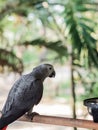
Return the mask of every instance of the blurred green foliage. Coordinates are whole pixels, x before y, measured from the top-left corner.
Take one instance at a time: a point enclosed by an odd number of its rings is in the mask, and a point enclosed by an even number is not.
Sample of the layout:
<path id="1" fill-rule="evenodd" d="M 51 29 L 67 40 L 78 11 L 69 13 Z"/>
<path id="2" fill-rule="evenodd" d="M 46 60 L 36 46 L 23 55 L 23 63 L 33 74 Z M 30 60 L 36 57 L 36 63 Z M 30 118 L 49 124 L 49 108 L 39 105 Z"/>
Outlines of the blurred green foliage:
<path id="1" fill-rule="evenodd" d="M 70 81 L 71 80 L 64 82 L 62 82 L 60 83 L 59 88 L 60 89 L 57 95 L 58 96 L 69 100 L 71 97 L 70 98 L 71 92 L 69 88 L 71 86 Z"/>
<path id="2" fill-rule="evenodd" d="M 97 39 L 98 31 L 98 10 L 97 8 L 98 4 L 98 0 L 62 0 L 64 1 L 58 0 L 20 0 L 14 1 L 16 0 L 0 0 L 0 65 L 4 70 L 4 66 L 8 66 L 8 68 L 12 68 L 9 70 L 16 72 L 22 72 L 24 68 L 28 67 L 32 65 L 36 65 L 44 61 L 45 62 L 59 63 L 63 62 L 61 63 L 65 64 L 69 62 L 72 74 L 72 79 L 67 82 L 69 83 L 62 83 L 59 85 L 61 90 L 65 90 L 57 95 L 62 97 L 66 97 L 64 91 L 69 89 L 66 87 L 72 87 L 72 91 L 74 91 L 76 98 L 81 100 L 85 98 L 97 96 L 98 94 L 97 90 L 98 88 L 98 76 L 97 72 L 98 64 L 98 44 Z M 78 86 L 84 90 L 83 93 L 77 93 Z M 73 79 L 72 86 L 70 83 Z M 7 54 L 3 53 L 7 51 Z M 66 96 L 70 97 L 70 94 Z"/>

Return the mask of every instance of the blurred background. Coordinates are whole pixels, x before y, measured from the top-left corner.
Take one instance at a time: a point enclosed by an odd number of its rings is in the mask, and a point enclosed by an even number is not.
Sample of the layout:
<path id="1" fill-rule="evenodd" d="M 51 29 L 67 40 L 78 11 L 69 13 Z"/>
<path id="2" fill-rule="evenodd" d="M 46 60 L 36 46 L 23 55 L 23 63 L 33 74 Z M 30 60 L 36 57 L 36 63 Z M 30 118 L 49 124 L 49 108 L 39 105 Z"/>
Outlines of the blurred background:
<path id="1" fill-rule="evenodd" d="M 77 118 L 80 119 L 92 119 L 92 117 L 88 115 L 87 109 L 83 104 L 83 100 L 87 98 L 98 97 L 98 74 L 97 70 L 98 66 L 98 0 L 60 0 L 0 0 L 0 109 L 1 111 L 6 99 L 9 91 L 15 81 L 23 74 L 31 72 L 34 67 L 40 64 L 45 63 L 49 63 L 53 65 L 56 71 L 56 78 L 52 79 L 47 78 L 44 83 L 44 94 L 42 99 L 39 105 L 34 107 L 34 111 L 35 111 L 41 114 L 47 115 Z M 8 130 L 65 130 L 77 130 L 76 128 L 57 126 L 28 123 L 26 123 L 17 121 L 9 126 Z M 83 130 L 79 128 L 78 128 L 78 130 Z"/>

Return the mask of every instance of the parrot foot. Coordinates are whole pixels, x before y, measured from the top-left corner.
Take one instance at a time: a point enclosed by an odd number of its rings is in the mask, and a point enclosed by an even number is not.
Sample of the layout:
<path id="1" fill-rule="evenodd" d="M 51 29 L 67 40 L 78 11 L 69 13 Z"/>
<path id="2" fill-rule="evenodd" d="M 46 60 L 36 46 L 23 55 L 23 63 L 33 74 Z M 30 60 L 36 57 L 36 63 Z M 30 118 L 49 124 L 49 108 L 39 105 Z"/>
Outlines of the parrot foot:
<path id="1" fill-rule="evenodd" d="M 35 116 L 40 114 L 36 112 L 34 112 L 30 114 L 27 113 L 26 116 L 32 121 L 34 117 Z"/>

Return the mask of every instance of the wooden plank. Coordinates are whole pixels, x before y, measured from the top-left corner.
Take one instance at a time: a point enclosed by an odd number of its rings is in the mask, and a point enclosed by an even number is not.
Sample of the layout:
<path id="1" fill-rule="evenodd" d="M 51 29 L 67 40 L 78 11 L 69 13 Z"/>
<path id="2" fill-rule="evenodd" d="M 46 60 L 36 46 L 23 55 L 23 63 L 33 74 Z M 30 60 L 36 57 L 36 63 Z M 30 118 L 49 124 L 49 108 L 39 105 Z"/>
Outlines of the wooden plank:
<path id="1" fill-rule="evenodd" d="M 98 123 L 94 123 L 93 121 L 87 120 L 77 119 L 69 118 L 61 117 L 51 116 L 39 115 L 35 115 L 33 118 L 33 120 L 29 120 L 31 119 L 25 116 L 23 116 L 18 120 L 22 121 L 33 122 L 38 123 L 49 124 L 63 126 L 76 127 L 83 128 L 87 128 L 94 129 L 98 130 Z"/>

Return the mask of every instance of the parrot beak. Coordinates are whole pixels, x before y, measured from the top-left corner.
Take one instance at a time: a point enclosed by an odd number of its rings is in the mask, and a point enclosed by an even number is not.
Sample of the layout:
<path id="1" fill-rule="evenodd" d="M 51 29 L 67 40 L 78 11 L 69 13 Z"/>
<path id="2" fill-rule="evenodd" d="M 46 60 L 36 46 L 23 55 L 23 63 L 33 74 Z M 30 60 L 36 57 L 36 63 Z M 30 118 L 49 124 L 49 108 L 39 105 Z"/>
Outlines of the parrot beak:
<path id="1" fill-rule="evenodd" d="M 50 77 L 55 77 L 56 74 L 54 70 L 49 76 Z"/>

